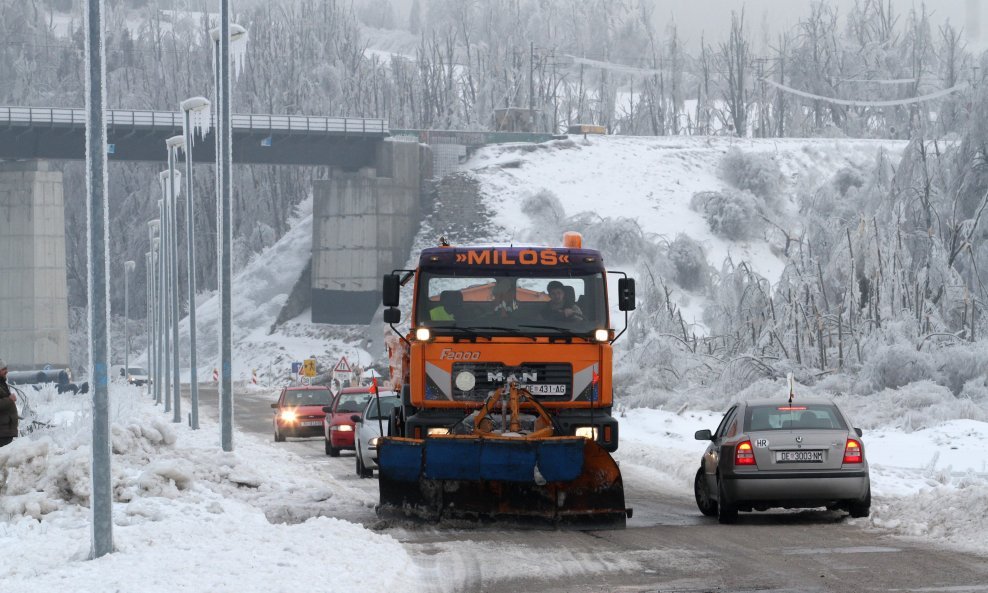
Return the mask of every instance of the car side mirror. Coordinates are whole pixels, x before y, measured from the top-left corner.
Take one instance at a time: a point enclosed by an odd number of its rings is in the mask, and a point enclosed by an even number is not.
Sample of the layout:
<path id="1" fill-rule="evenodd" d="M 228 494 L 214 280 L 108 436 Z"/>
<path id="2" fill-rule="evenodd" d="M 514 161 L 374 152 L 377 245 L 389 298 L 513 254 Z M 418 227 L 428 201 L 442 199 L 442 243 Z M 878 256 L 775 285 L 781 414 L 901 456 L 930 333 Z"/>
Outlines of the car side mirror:
<path id="1" fill-rule="evenodd" d="M 700 430 L 696 431 L 694 436 L 696 440 L 704 441 L 708 441 L 712 440 L 712 434 L 709 429 Z"/>
<path id="2" fill-rule="evenodd" d="M 859 428 L 855 427 L 854 430 L 859 438 L 863 436 L 863 432 L 861 428 Z"/>
<path id="3" fill-rule="evenodd" d="M 274 409 L 275 409 L 279 408 L 279 404 L 277 403 L 272 403 L 270 407 Z"/>
<path id="4" fill-rule="evenodd" d="M 329 414 L 327 413 L 332 413 L 332 406 L 323 406 L 322 409 L 323 412 Z"/>
<path id="5" fill-rule="evenodd" d="M 383 317 L 384 322 L 391 325 L 396 324 L 401 320 L 401 314 L 400 310 L 392 306 L 384 310 Z"/>
<path id="6" fill-rule="evenodd" d="M 354 414 L 350 416 L 350 420 L 355 423 L 361 423 L 363 418 L 359 415 Z"/>
<path id="7" fill-rule="evenodd" d="M 636 297 L 635 280 L 632 278 L 620 278 L 618 281 L 618 302 L 619 310 L 624 311 L 633 311 L 636 307 Z"/>
<path id="8" fill-rule="evenodd" d="M 382 300 L 385 307 L 394 307 L 398 306 L 400 299 L 400 277 L 396 274 L 385 274 L 383 278 Z"/>

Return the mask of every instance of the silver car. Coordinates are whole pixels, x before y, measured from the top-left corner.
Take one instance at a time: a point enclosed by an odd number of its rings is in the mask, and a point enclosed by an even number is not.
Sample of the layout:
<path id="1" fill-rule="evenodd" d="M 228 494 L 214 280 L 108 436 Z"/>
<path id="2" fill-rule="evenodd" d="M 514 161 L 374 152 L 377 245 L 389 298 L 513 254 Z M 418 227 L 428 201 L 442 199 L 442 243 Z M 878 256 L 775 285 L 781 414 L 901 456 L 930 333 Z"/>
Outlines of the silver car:
<path id="1" fill-rule="evenodd" d="M 394 392 L 381 392 L 379 398 L 371 397 L 362 412 L 361 416 L 354 415 L 352 419 L 355 423 L 355 454 L 356 474 L 362 478 L 371 478 L 377 466 L 377 446 L 382 433 L 382 428 L 385 435 L 389 435 L 389 424 L 392 410 L 399 405 L 399 399 Z"/>
<path id="2" fill-rule="evenodd" d="M 791 404 L 784 401 L 763 399 L 736 403 L 728 409 L 716 431 L 701 430 L 694 433 L 697 440 L 710 441 L 694 481 L 695 498 L 700 511 L 706 516 L 717 516 L 720 523 L 735 523 L 740 511 L 762 511 L 771 508 L 802 508 L 825 507 L 831 510 L 844 509 L 853 517 L 868 517 L 871 502 L 869 472 L 860 430 L 852 427 L 846 416 L 832 401 L 821 399 L 802 399 Z"/>

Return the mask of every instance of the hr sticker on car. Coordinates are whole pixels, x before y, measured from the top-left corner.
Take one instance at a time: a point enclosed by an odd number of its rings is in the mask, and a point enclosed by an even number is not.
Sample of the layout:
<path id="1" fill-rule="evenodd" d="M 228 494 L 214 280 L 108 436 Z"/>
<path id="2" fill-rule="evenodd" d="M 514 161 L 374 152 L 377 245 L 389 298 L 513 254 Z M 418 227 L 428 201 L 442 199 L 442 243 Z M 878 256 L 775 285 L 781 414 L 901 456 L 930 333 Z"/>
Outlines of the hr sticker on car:
<path id="1" fill-rule="evenodd" d="M 755 440 L 755 446 L 759 448 L 764 448 L 768 447 L 769 443 L 768 439 L 764 438 L 760 438 Z"/>

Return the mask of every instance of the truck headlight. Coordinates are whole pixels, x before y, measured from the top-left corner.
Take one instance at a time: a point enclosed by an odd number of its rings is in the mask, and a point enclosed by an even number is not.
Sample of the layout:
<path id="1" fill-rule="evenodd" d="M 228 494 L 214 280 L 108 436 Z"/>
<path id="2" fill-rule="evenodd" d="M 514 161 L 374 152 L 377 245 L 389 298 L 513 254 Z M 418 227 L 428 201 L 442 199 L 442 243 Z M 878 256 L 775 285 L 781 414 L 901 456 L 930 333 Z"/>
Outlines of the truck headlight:
<path id="1" fill-rule="evenodd" d="M 428 428 L 427 432 L 428 436 L 444 435 L 448 435 L 450 432 L 448 428 L 442 427 L 431 427 L 433 428 Z"/>
<path id="2" fill-rule="evenodd" d="M 609 341 L 610 333 L 608 329 L 596 329 L 594 332 L 594 340 L 598 342 L 605 342 Z"/>
<path id="3" fill-rule="evenodd" d="M 416 329 L 415 334 L 416 340 L 425 342 L 431 338 L 431 333 L 429 329 L 423 327 Z"/>
<path id="4" fill-rule="evenodd" d="M 575 436 L 584 438 L 595 441 L 597 440 L 598 433 L 598 429 L 595 427 L 585 426 L 576 428 Z"/>

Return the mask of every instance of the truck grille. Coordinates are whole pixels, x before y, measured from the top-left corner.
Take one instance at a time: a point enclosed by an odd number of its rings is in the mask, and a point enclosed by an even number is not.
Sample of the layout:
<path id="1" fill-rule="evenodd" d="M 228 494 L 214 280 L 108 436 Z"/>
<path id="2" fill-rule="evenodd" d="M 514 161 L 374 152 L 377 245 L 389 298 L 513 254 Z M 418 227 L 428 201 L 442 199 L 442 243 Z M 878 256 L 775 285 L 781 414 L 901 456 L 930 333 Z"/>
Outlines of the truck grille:
<path id="1" fill-rule="evenodd" d="M 453 399 L 459 401 L 483 401 L 495 390 L 507 382 L 511 376 L 521 385 L 563 385 L 565 393 L 541 394 L 534 394 L 539 401 L 570 401 L 573 396 L 573 380 L 572 365 L 568 363 L 526 363 L 513 367 L 497 362 L 474 363 L 470 362 L 453 363 L 451 378 L 452 382 Z M 475 378 L 475 387 L 469 391 L 463 391 L 456 386 L 456 376 L 465 371 L 472 373 Z"/>

